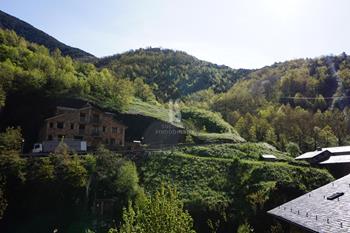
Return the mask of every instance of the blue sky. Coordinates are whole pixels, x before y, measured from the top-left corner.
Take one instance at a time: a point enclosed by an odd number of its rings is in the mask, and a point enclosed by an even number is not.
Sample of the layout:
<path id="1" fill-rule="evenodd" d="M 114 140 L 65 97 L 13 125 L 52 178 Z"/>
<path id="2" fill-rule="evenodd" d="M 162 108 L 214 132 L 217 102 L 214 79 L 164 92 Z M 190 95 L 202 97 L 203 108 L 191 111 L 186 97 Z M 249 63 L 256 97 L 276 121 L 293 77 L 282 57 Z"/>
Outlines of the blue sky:
<path id="1" fill-rule="evenodd" d="M 346 0 L 208 0 L 79 0 L 0 0 L 0 9 L 21 19 L 44 31 L 67 44 L 82 49 L 100 57 L 148 46 L 168 48 L 184 51 L 201 59 L 219 64 L 223 64 L 236 68 L 257 68 L 277 62 L 295 58 L 316 57 L 321 55 L 338 54 L 344 51 L 350 55 L 350 1 Z"/>

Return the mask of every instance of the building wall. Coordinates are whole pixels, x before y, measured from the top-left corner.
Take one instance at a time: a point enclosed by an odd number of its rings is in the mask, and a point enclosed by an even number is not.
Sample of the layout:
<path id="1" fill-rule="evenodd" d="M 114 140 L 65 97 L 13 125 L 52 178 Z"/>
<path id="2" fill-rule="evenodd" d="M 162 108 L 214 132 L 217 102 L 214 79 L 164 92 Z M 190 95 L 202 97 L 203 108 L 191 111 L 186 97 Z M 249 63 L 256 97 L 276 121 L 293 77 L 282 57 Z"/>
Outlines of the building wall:
<path id="1" fill-rule="evenodd" d="M 57 108 L 57 115 L 53 117 L 46 119 L 44 126 L 41 132 L 41 140 L 58 140 L 63 137 L 65 138 L 81 140 L 87 141 L 87 145 L 94 148 L 100 144 L 105 144 L 112 147 L 120 146 L 124 146 L 125 131 L 126 127 L 114 119 L 113 114 L 103 112 L 93 107 L 89 106 L 89 107 L 79 109 L 75 109 L 60 107 Z"/>

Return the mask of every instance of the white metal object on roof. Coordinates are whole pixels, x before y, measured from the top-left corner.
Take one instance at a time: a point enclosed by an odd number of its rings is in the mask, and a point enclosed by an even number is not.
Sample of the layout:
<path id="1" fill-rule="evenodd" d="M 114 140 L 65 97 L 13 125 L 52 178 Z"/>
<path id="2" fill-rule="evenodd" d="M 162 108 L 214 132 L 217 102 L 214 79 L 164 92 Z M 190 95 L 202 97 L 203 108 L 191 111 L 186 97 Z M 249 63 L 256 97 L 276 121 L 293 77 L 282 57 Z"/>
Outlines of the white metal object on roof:
<path id="1" fill-rule="evenodd" d="M 319 164 L 328 164 L 345 163 L 350 163 L 350 154 L 346 155 L 342 155 L 330 156 L 330 158 L 329 159 L 322 162 Z"/>
<path id="2" fill-rule="evenodd" d="M 261 157 L 265 159 L 276 159 L 278 158 L 274 155 L 270 154 L 263 154 Z"/>

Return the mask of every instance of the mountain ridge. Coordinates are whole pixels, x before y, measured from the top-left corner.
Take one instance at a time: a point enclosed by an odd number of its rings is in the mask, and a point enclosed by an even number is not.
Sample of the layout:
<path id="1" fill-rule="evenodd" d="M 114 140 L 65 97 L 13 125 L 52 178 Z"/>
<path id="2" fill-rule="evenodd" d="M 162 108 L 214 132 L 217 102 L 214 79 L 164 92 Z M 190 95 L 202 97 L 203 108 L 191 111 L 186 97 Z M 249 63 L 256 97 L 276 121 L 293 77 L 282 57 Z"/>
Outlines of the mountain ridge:
<path id="1" fill-rule="evenodd" d="M 55 50 L 57 47 L 61 51 L 63 55 L 68 55 L 76 59 L 90 59 L 95 58 L 95 56 L 78 48 L 71 47 L 61 42 L 43 31 L 20 19 L 16 17 L 6 13 L 0 10 L 0 28 L 14 31 L 20 36 L 24 37 L 27 41 L 38 44 L 43 45 L 51 51 Z"/>

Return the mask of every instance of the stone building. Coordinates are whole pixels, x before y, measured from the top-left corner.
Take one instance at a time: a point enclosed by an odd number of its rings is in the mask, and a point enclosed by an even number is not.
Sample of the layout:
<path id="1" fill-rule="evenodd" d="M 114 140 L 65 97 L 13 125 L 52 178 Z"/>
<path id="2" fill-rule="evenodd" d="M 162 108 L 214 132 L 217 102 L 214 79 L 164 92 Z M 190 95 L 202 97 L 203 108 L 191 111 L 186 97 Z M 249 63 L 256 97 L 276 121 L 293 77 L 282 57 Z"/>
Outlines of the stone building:
<path id="1" fill-rule="evenodd" d="M 113 113 L 105 112 L 89 104 L 88 104 L 80 108 L 74 108 L 61 106 L 57 106 L 55 115 L 46 119 L 43 127 L 40 132 L 40 137 L 41 141 L 52 140 L 59 140 L 62 138 L 80 140 L 86 141 L 88 147 L 95 147 L 100 144 L 104 144 L 111 148 L 125 145 L 125 131 L 127 127 L 115 119 L 115 115 Z"/>

